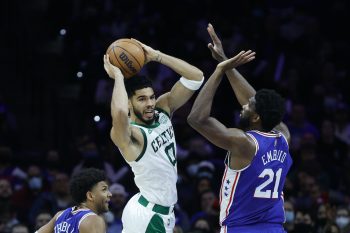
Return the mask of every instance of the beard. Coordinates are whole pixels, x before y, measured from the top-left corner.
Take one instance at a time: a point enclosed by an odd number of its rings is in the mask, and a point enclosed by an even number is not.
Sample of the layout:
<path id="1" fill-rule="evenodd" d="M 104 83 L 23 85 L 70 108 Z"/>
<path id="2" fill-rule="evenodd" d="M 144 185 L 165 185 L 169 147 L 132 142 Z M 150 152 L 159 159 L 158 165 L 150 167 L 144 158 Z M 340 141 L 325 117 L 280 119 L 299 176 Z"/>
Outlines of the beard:
<path id="1" fill-rule="evenodd" d="M 154 122 L 155 118 L 155 113 L 154 113 L 152 118 L 147 120 L 143 118 L 142 113 L 139 111 L 135 109 L 134 108 L 134 113 L 137 118 L 147 125 L 150 125 Z"/>
<path id="2" fill-rule="evenodd" d="M 249 117 L 245 117 L 241 116 L 238 123 L 238 128 L 245 131 L 246 130 L 249 128 L 250 124 Z"/>
<path id="3" fill-rule="evenodd" d="M 102 203 L 101 205 L 97 207 L 97 211 L 98 215 L 103 214 L 101 213 L 105 213 L 109 211 L 109 206 L 107 205 L 106 207 L 105 203 Z"/>

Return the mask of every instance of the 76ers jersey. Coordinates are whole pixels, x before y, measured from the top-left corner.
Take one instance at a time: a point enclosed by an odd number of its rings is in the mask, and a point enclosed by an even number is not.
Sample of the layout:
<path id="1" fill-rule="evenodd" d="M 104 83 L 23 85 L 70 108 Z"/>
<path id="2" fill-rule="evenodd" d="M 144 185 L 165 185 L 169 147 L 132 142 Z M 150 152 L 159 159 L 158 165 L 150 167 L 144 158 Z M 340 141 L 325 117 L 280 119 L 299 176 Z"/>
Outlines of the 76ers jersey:
<path id="1" fill-rule="evenodd" d="M 92 215 L 96 215 L 94 212 L 88 209 L 79 209 L 75 210 L 74 211 L 75 207 L 71 207 L 66 209 L 57 217 L 55 224 L 54 231 L 56 233 L 79 233 L 79 227 L 82 221 L 88 216 Z"/>
<path id="2" fill-rule="evenodd" d="M 253 130 L 246 133 L 252 138 L 256 145 L 256 152 L 249 166 L 240 170 L 233 170 L 229 168 L 229 162 L 230 154 L 227 155 L 225 170 L 222 181 L 220 193 L 220 203 L 221 207 L 220 218 L 220 224 L 229 228 L 240 227 L 257 224 L 281 224 L 285 221 L 283 198 L 283 189 L 287 173 L 292 164 L 292 159 L 289 153 L 288 143 L 285 137 L 281 133 L 277 132 L 267 133 Z"/>

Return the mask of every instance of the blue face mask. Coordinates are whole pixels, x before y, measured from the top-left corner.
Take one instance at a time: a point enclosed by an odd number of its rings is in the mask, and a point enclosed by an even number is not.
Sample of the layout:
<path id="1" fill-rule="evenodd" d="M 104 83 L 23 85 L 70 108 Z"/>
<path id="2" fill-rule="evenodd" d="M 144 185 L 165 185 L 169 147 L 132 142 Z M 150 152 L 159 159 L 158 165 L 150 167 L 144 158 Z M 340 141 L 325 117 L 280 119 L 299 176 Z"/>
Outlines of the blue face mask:
<path id="1" fill-rule="evenodd" d="M 338 226 L 338 227 L 342 229 L 343 228 L 348 225 L 350 221 L 349 221 L 350 219 L 349 218 L 344 216 L 339 216 L 341 217 L 336 217 L 336 223 Z"/>
<path id="2" fill-rule="evenodd" d="M 294 217 L 295 219 L 294 212 L 292 211 L 285 211 L 285 215 L 286 223 L 290 223 L 294 222 Z"/>
<path id="3" fill-rule="evenodd" d="M 114 219 L 114 215 L 111 211 L 107 211 L 109 212 L 104 213 L 104 218 L 107 223 L 108 224 L 109 224 L 113 223 L 115 218 Z"/>
<path id="4" fill-rule="evenodd" d="M 195 176 L 196 172 L 197 174 L 198 169 L 198 165 L 196 164 L 192 164 L 187 167 L 187 171 L 190 176 Z"/>
<path id="5" fill-rule="evenodd" d="M 42 179 L 39 177 L 34 177 L 30 178 L 28 182 L 29 186 L 30 189 L 34 190 L 38 190 L 42 188 Z"/>

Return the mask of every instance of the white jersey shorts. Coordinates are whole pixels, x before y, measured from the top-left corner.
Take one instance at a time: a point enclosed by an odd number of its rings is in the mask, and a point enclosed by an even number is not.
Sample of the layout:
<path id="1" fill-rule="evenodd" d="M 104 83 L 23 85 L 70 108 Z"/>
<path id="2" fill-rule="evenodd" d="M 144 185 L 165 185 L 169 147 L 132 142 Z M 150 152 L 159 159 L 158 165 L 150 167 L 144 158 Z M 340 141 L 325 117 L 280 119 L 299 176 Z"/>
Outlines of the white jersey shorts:
<path id="1" fill-rule="evenodd" d="M 122 217 L 122 221 L 123 227 L 122 233 L 172 233 L 175 225 L 175 217 L 173 207 L 163 207 L 149 202 L 139 193 L 131 198 L 128 202 L 123 211 Z"/>

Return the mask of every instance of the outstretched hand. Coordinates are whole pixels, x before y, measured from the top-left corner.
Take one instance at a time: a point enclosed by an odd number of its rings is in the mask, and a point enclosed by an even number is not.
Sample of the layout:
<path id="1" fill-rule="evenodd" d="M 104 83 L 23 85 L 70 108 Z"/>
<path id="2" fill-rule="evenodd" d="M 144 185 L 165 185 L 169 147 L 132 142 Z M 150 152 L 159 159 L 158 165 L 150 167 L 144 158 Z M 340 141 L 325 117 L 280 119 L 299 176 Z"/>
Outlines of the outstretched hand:
<path id="1" fill-rule="evenodd" d="M 226 55 L 225 55 L 221 41 L 218 37 L 212 25 L 209 22 L 207 29 L 208 32 L 212 40 L 212 43 L 210 43 L 209 42 L 208 47 L 210 50 L 213 58 L 218 61 L 221 62 L 227 59 Z"/>
<path id="2" fill-rule="evenodd" d="M 151 61 L 159 61 L 159 51 L 157 50 L 155 50 L 149 46 L 148 46 L 133 38 L 131 38 L 132 41 L 140 45 L 144 51 L 145 55 L 145 64 Z"/>
<path id="3" fill-rule="evenodd" d="M 251 50 L 247 50 L 249 51 L 241 51 L 240 53 L 233 57 L 220 63 L 219 63 L 217 67 L 220 69 L 224 72 L 225 72 L 230 69 L 232 69 L 249 62 L 255 59 L 255 55 L 256 53 Z"/>
<path id="4" fill-rule="evenodd" d="M 120 69 L 117 67 L 111 64 L 109 59 L 109 55 L 107 54 L 105 54 L 103 58 L 104 62 L 104 68 L 107 73 L 108 74 L 110 78 L 114 79 L 118 76 L 124 77 Z"/>

